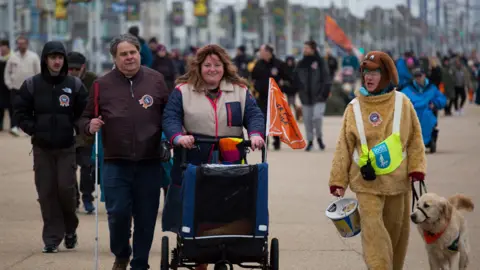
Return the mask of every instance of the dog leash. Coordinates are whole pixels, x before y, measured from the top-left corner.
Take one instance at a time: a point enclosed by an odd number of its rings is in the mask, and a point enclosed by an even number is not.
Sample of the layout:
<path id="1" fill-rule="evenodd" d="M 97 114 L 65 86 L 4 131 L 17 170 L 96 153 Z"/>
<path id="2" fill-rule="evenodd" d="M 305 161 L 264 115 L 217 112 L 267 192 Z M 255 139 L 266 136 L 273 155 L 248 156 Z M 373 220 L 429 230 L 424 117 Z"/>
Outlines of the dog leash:
<path id="1" fill-rule="evenodd" d="M 425 181 L 418 181 L 419 183 L 419 189 L 418 187 L 419 193 L 417 193 L 417 190 L 415 186 L 415 182 L 413 181 L 411 182 L 412 192 L 412 212 L 414 211 L 416 203 L 423 194 L 427 193 L 427 191 L 426 184 L 423 182 Z"/>

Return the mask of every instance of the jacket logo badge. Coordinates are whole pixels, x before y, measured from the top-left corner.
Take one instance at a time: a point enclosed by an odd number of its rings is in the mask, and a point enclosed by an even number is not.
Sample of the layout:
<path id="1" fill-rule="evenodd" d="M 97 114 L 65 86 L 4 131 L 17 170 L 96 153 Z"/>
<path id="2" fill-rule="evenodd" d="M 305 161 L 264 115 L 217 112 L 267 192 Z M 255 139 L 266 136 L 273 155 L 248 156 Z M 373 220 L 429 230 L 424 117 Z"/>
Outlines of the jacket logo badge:
<path id="1" fill-rule="evenodd" d="M 271 74 L 274 76 L 277 76 L 278 74 L 278 69 L 275 67 L 274 66 L 271 70 Z"/>
<path id="2" fill-rule="evenodd" d="M 148 95 L 144 95 L 139 101 L 139 104 L 143 106 L 142 107 L 146 109 L 151 106 L 152 106 L 154 102 L 153 103 L 153 99 L 152 96 Z"/>
<path id="3" fill-rule="evenodd" d="M 71 94 L 72 92 L 71 88 L 66 87 L 66 88 L 61 89 L 66 93 Z"/>
<path id="4" fill-rule="evenodd" d="M 64 94 L 59 97 L 60 106 L 64 107 L 68 107 L 71 104 L 69 104 L 70 102 L 70 98 L 66 95 Z"/>
<path id="5" fill-rule="evenodd" d="M 318 68 L 318 64 L 315 60 L 311 65 L 311 68 L 315 70 Z"/>
<path id="6" fill-rule="evenodd" d="M 369 116 L 369 122 L 375 127 L 381 124 L 382 122 L 381 116 L 376 112 L 372 112 Z"/>

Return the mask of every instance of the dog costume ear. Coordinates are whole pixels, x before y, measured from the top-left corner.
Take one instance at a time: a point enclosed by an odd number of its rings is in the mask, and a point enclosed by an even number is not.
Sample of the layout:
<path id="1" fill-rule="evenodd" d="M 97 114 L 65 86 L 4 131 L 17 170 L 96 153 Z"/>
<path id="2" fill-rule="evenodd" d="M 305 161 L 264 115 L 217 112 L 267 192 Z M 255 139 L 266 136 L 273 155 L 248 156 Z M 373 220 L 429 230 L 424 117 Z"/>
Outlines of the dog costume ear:
<path id="1" fill-rule="evenodd" d="M 396 68 L 395 64 L 391 57 L 388 54 L 382 53 L 379 55 L 382 63 L 385 68 L 388 75 L 390 81 L 396 86 L 398 85 L 399 80 L 398 76 L 398 72 Z"/>

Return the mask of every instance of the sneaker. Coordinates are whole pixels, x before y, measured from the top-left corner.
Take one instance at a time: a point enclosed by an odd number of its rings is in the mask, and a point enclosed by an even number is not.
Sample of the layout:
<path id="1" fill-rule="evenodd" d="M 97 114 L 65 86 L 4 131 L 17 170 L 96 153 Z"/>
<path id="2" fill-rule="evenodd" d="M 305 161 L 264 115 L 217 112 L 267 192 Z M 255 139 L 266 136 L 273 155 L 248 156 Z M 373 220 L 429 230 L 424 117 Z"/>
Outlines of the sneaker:
<path id="1" fill-rule="evenodd" d="M 95 208 L 92 202 L 87 200 L 84 200 L 83 203 L 85 211 L 89 214 L 91 214 L 94 210 L 95 212 Z"/>
<path id="2" fill-rule="evenodd" d="M 20 136 L 20 132 L 18 128 L 19 127 L 12 127 L 10 130 L 10 134 L 16 137 L 19 137 Z"/>
<path id="3" fill-rule="evenodd" d="M 307 147 L 305 149 L 306 152 L 312 151 L 311 150 L 313 147 L 313 142 L 311 141 L 309 141 Z"/>
<path id="4" fill-rule="evenodd" d="M 76 233 L 72 233 L 74 234 L 66 234 L 64 240 L 64 245 L 66 249 L 74 249 L 77 245 L 77 237 Z"/>
<path id="5" fill-rule="evenodd" d="M 325 143 L 324 145 L 323 140 L 319 138 L 318 140 L 317 138 L 317 141 L 319 145 L 320 150 L 323 150 L 321 151 L 325 150 Z"/>
<path id="6" fill-rule="evenodd" d="M 53 245 L 47 245 L 43 248 L 42 252 L 45 253 L 57 253 L 58 251 L 58 250 L 57 246 Z"/>
<path id="7" fill-rule="evenodd" d="M 112 268 L 112 270 L 127 270 L 129 263 L 129 259 L 122 259 L 116 258 Z"/>

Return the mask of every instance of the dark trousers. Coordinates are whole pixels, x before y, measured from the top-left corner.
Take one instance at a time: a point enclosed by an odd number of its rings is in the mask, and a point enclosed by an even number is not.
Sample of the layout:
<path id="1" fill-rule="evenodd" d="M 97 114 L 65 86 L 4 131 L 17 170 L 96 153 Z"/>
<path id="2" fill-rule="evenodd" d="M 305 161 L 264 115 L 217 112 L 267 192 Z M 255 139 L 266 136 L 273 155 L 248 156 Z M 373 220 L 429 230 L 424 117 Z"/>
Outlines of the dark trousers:
<path id="1" fill-rule="evenodd" d="M 34 161 L 35 183 L 38 194 L 41 211 L 44 224 L 42 236 L 45 245 L 59 245 L 66 234 L 75 233 L 79 222 L 76 213 L 75 174 L 76 167 L 75 154 L 75 149 L 72 147 L 65 149 L 47 149 L 33 146 Z"/>
<path id="2" fill-rule="evenodd" d="M 10 128 L 17 127 L 18 125 L 17 121 L 16 120 L 13 116 L 13 114 L 12 99 L 13 95 L 10 96 L 12 97 L 8 98 L 6 98 L 2 103 L 7 106 L 4 108 L 0 108 L 0 130 L 4 129 L 3 128 L 3 124 L 5 113 L 5 111 L 8 111 L 10 123 Z M 16 93 L 17 89 L 13 89 L 9 91 L 9 95 L 11 93 L 13 94 Z"/>
<path id="3" fill-rule="evenodd" d="M 0 108 L 0 130 L 4 129 L 3 128 L 3 123 L 5 115 L 5 112 L 8 111 L 10 123 L 10 128 L 17 126 L 16 123 L 15 119 L 13 116 L 13 111 L 11 106 L 6 109 L 2 108 Z"/>
<path id="4" fill-rule="evenodd" d="M 454 106 L 455 110 L 457 110 L 462 109 L 465 103 L 466 99 L 466 92 L 465 87 L 461 86 L 463 87 L 455 87 L 455 91 Z M 460 101 L 460 105 L 459 103 Z"/>
<path id="5" fill-rule="evenodd" d="M 448 98 L 447 101 L 446 105 L 444 109 L 445 113 L 446 116 L 451 115 L 451 110 L 453 106 L 455 99 L 453 98 Z"/>
<path id="6" fill-rule="evenodd" d="M 80 186 L 78 185 L 78 181 L 76 181 L 77 206 L 78 207 L 80 203 L 80 192 L 82 193 L 81 197 L 82 201 L 87 201 L 92 202 L 94 199 L 92 194 L 95 188 L 95 180 L 92 174 L 93 166 L 91 159 L 92 149 L 91 145 L 86 147 L 76 147 L 76 160 L 77 164 L 80 168 Z"/>
<path id="7" fill-rule="evenodd" d="M 110 247 L 111 251 L 118 259 L 123 260 L 129 259 L 132 252 L 129 242 L 131 234 L 131 222 L 133 217 L 134 228 L 133 237 L 133 258 L 131 262 L 132 269 L 148 269 L 148 260 L 153 238 L 159 206 L 161 185 L 162 184 L 163 170 L 160 160 L 149 160 L 136 162 L 124 160 L 105 160 L 103 176 L 104 186 L 105 202 L 108 215 L 108 219 L 110 235 Z"/>
<path id="8" fill-rule="evenodd" d="M 265 107 L 261 107 L 261 109 L 264 115 L 265 121 L 264 119 L 265 127 L 265 135 L 268 130 L 270 128 L 266 126 L 267 122 L 267 110 L 266 105 Z M 273 140 L 274 138 L 273 143 L 275 149 L 280 149 L 281 141 L 279 136 L 275 136 L 274 135 Z M 266 139 L 266 144 L 269 141 L 267 137 Z M 266 148 L 268 148 L 268 143 L 266 146 Z"/>

